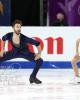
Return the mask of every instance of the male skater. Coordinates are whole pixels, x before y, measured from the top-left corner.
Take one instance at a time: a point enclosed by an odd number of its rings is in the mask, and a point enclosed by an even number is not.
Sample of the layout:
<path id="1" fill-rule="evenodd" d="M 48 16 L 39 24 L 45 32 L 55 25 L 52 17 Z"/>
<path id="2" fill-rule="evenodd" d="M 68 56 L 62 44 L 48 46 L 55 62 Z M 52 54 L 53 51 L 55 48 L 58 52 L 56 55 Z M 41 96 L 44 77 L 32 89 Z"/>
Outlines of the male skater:
<path id="1" fill-rule="evenodd" d="M 74 71 L 75 77 L 75 81 L 73 82 L 79 83 L 80 83 L 80 82 L 79 69 L 78 70 L 77 62 L 80 61 L 80 55 L 79 46 L 80 40 L 79 38 L 76 42 L 76 53 L 72 60 L 72 66 Z"/>
<path id="2" fill-rule="evenodd" d="M 15 58 L 21 58 L 19 57 L 24 58 L 30 61 L 34 61 L 35 62 L 35 66 L 33 71 L 32 74 L 31 74 L 29 79 L 30 83 L 42 84 L 40 83 L 42 83 L 39 79 L 38 80 L 36 76 L 38 72 L 38 71 L 40 68 L 43 62 L 43 60 L 41 58 L 41 50 L 40 43 L 37 41 L 22 34 L 21 35 L 21 31 L 22 21 L 18 20 L 15 20 L 12 25 L 13 30 L 14 31 L 7 34 L 2 37 L 3 43 L 2 49 L 0 55 L 0 62 L 1 62 Z M 6 40 L 9 40 L 11 43 L 13 47 L 13 48 L 12 50 L 5 53 L 4 49 Z M 36 46 L 38 50 L 38 54 L 32 53 L 30 52 L 28 48 L 28 44 L 31 44 Z"/>

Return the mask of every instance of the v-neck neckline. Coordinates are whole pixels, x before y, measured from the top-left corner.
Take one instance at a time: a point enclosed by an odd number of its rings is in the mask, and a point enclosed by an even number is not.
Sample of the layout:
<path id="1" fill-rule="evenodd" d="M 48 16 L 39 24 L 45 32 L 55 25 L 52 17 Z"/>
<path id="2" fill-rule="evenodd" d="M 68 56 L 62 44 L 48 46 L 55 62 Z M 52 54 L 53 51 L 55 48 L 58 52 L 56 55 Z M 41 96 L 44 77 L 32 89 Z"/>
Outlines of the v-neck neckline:
<path id="1" fill-rule="evenodd" d="M 11 39 L 13 44 L 14 44 L 13 39 L 13 34 L 17 34 L 13 32 L 12 33 L 12 39 Z M 19 36 L 20 40 L 20 44 L 18 45 L 21 45 L 21 32 L 20 34 L 20 38 Z"/>

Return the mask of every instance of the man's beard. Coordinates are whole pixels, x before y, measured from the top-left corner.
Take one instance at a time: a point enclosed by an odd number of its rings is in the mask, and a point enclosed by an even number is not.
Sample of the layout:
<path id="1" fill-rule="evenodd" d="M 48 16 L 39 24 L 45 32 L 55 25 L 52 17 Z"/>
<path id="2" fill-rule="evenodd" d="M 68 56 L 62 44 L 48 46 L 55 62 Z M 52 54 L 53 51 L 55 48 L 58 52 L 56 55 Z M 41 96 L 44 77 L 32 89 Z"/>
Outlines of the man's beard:
<path id="1" fill-rule="evenodd" d="M 21 31 L 15 31 L 16 34 L 19 35 Z"/>

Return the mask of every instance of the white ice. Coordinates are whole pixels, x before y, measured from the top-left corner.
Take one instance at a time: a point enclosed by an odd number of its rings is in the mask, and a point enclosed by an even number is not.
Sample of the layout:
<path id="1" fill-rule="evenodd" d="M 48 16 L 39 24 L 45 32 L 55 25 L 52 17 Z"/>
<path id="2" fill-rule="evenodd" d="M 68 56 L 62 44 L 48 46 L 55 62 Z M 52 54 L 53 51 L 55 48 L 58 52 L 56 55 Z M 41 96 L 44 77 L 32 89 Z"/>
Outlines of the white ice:
<path id="1" fill-rule="evenodd" d="M 78 84 L 79 85 L 75 84 L 77 85 L 70 84 L 70 81 L 73 77 L 74 79 L 73 70 L 71 69 L 41 69 L 38 74 L 37 76 L 42 82 L 43 83 L 39 85 L 35 84 L 30 84 L 29 81 L 29 77 L 32 71 L 32 69 L 23 69 L 25 70 L 21 69 L 22 70 L 18 69 L 20 70 L 0 70 L 0 100 L 80 100 L 80 85 Z"/>

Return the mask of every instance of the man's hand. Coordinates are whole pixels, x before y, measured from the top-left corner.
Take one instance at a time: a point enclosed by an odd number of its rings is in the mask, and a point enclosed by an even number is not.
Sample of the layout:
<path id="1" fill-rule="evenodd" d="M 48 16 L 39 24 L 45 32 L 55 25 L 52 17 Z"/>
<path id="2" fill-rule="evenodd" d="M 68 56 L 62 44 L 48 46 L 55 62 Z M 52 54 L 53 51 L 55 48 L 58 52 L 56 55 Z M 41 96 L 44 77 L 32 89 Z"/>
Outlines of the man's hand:
<path id="1" fill-rule="evenodd" d="M 0 52 L 0 57 L 4 57 L 3 56 L 5 52 L 3 51 Z"/>
<path id="2" fill-rule="evenodd" d="M 41 54 L 36 54 L 35 59 L 33 60 L 37 60 L 41 58 Z"/>

